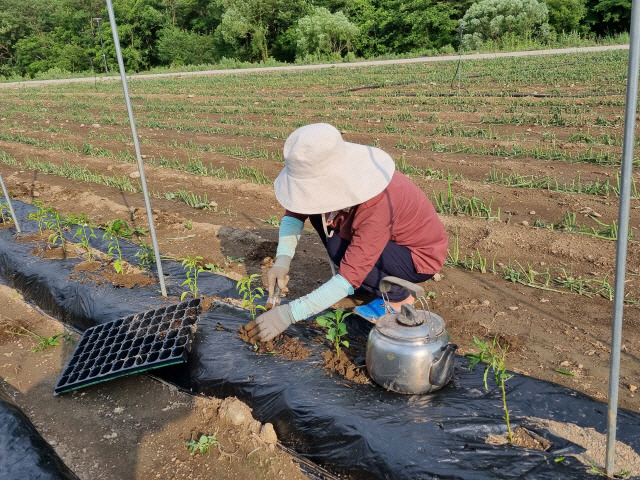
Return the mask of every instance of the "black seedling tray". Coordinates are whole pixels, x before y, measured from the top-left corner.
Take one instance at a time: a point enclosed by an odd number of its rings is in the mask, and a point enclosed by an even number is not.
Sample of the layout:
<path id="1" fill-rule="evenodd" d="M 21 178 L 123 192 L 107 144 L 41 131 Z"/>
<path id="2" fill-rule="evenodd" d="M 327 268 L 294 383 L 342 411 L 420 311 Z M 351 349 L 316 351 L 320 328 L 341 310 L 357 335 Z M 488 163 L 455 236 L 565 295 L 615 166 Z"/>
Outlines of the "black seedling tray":
<path id="1" fill-rule="evenodd" d="M 123 376 L 169 365 L 185 362 L 191 346 L 192 326 L 196 323 L 201 312 L 200 297 L 191 300 L 134 315 L 87 329 L 80 340 L 54 389 L 56 395 Z"/>

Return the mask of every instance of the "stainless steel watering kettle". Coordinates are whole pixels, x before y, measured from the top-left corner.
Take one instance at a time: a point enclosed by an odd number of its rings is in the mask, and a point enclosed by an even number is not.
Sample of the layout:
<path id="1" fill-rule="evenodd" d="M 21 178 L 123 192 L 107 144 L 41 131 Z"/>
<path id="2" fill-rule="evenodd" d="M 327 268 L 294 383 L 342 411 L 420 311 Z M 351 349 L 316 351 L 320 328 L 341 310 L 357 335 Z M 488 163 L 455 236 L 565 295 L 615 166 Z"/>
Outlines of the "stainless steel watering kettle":
<path id="1" fill-rule="evenodd" d="M 453 373 L 453 355 L 458 345 L 452 344 L 443 319 L 438 315 L 430 311 L 423 288 L 405 280 L 395 277 L 386 277 L 381 280 L 379 288 L 382 293 L 387 313 L 379 318 L 369 334 L 366 353 L 366 365 L 371 378 L 380 385 L 389 390 L 406 394 L 420 394 L 435 391 L 448 383 Z M 409 305 L 403 305 L 400 312 L 393 311 L 386 295 L 394 284 L 409 290 L 411 294 L 424 309 L 419 310 Z"/>

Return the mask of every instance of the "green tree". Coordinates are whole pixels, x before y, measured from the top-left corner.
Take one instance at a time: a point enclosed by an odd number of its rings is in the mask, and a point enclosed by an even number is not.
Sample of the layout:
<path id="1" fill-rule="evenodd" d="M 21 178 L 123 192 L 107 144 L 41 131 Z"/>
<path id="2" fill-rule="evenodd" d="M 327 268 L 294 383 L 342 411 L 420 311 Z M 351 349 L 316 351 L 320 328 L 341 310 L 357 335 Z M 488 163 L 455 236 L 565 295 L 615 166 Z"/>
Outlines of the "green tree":
<path id="1" fill-rule="evenodd" d="M 52 15 L 55 9 L 54 3 L 47 0 L 34 0 L 26 2 L 21 0 L 0 0 L 0 75 L 9 75 L 19 72 L 15 71 L 18 61 L 16 57 L 16 43 L 27 36 L 34 35 L 40 36 L 53 28 L 53 19 Z"/>
<path id="2" fill-rule="evenodd" d="M 549 13 L 549 26 L 559 33 L 564 32 L 568 33 L 581 30 L 581 23 L 587 13 L 585 0 L 545 0 Z"/>
<path id="3" fill-rule="evenodd" d="M 548 10 L 546 5 L 535 0 L 481 0 L 479 3 L 472 4 L 458 24 L 464 29 L 463 46 L 468 49 L 478 48 L 484 42 L 488 40 L 499 41 L 506 34 L 524 35 L 528 34 L 542 38 L 546 38 L 549 34 L 548 15 Z"/>
<path id="4" fill-rule="evenodd" d="M 217 0 L 224 9 L 221 22 L 216 31 L 224 41 L 235 48 L 236 54 L 241 60 L 260 61 L 266 61 L 269 57 L 270 48 L 276 44 L 276 38 L 286 32 L 299 17 L 303 15 L 308 7 L 304 0 Z"/>
<path id="5" fill-rule="evenodd" d="M 628 32 L 630 28 L 631 6 L 632 0 L 587 0 L 587 10 L 586 23 L 596 34 L 601 35 L 614 34 L 624 32 Z"/>
<path id="6" fill-rule="evenodd" d="M 303 57 L 310 54 L 320 57 L 334 55 L 340 56 L 343 52 L 351 50 L 353 41 L 359 33 L 358 28 L 350 22 L 342 12 L 337 12 L 333 14 L 327 9 L 323 7 L 316 7 L 311 14 L 305 16 L 300 19 L 296 29 L 298 56 Z"/>
<path id="7" fill-rule="evenodd" d="M 160 0 L 118 0 L 114 4 L 114 8 L 123 57 L 127 70 L 137 71 L 149 68 L 157 63 L 156 41 L 158 32 L 169 22 Z M 114 48 L 112 37 L 110 33 L 105 40 L 105 48 L 114 59 L 115 57 L 112 52 Z"/>
<path id="8" fill-rule="evenodd" d="M 385 2 L 387 13 L 380 22 L 380 37 L 389 50 L 395 53 L 405 53 L 427 49 L 439 48 L 452 43 L 455 38 L 455 31 L 457 24 L 456 14 L 457 10 L 452 3 L 433 0 L 393 0 Z"/>
<path id="9" fill-rule="evenodd" d="M 157 47 L 159 60 L 166 65 L 194 65 L 212 63 L 218 60 L 216 53 L 215 44 L 213 35 L 205 34 L 201 34 L 173 27 L 167 27 L 159 32 Z"/>

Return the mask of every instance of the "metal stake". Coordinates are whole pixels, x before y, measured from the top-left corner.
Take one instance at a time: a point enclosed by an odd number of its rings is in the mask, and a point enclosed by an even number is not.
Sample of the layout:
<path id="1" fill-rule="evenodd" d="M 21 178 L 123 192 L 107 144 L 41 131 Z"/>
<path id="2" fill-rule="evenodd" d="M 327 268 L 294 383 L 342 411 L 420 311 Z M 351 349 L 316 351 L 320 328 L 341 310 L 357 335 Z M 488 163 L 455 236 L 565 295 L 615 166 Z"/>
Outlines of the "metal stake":
<path id="1" fill-rule="evenodd" d="M 21 230 L 16 216 L 13 208 L 12 203 L 5 185 L 4 181 L 3 181 L 1 173 L 0 174 L 0 183 L 4 197 L 6 198 L 9 208 L 17 233 L 21 233 Z"/>
<path id="2" fill-rule="evenodd" d="M 459 27 L 459 55 L 458 76 L 458 95 L 460 94 L 461 86 L 461 71 L 462 49 L 462 39 L 463 27 Z"/>
<path id="3" fill-rule="evenodd" d="M 164 278 L 156 236 L 152 211 L 150 203 L 143 163 L 140 151 L 139 143 L 128 87 L 125 69 L 123 61 L 112 2 L 112 0 L 106 0 L 114 43 L 120 72 L 122 85 L 132 132 L 139 173 L 140 173 L 140 181 L 142 188 L 149 222 L 149 226 L 152 240 L 158 275 L 162 296 L 167 296 Z"/>
<path id="4" fill-rule="evenodd" d="M 632 7 L 626 101 L 625 124 L 621 173 L 620 203 L 619 207 L 615 281 L 612 329 L 609 392 L 606 459 L 606 474 L 613 478 L 615 465 L 615 450 L 620 369 L 620 360 L 626 262 L 628 239 L 628 233 L 634 140 L 638 94 L 640 44 L 640 0 L 633 0 Z"/>
<path id="5" fill-rule="evenodd" d="M 93 19 L 97 22 L 98 26 L 97 25 L 101 45 L 102 53 L 104 64 L 105 70 L 105 74 L 108 75 L 108 69 L 106 57 L 104 50 L 103 40 L 102 37 L 101 32 L 100 23 L 102 19 L 101 17 L 97 17 Z"/>

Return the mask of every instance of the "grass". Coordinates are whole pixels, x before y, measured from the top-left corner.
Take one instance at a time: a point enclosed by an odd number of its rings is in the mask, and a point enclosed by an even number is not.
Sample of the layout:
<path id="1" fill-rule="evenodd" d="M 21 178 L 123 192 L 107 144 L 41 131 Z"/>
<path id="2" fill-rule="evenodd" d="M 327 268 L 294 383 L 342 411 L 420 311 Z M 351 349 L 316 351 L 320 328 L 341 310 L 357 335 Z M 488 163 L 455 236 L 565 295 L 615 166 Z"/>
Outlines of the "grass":
<path id="1" fill-rule="evenodd" d="M 597 223 L 598 228 L 578 224 L 575 213 L 568 212 L 561 220 L 555 223 L 547 223 L 539 219 L 534 222 L 534 227 L 545 228 L 552 230 L 564 231 L 586 235 L 605 240 L 615 241 L 618 237 L 618 227 L 616 221 L 612 220 L 611 224 L 607 224 L 599 220 L 595 217 L 591 217 L 593 221 Z M 628 239 L 633 239 L 633 226 L 628 231 Z"/>
<path id="2" fill-rule="evenodd" d="M 49 337 L 45 337 L 37 334 L 33 331 L 29 330 L 24 327 L 20 327 L 20 331 L 5 331 L 8 333 L 14 335 L 23 336 L 35 339 L 37 344 L 29 350 L 33 353 L 38 353 L 43 354 L 47 348 L 55 346 L 60 346 L 62 340 L 73 343 L 75 343 L 69 332 L 63 332 L 55 334 Z"/>
<path id="3" fill-rule="evenodd" d="M 582 278 L 564 267 L 547 267 L 541 270 L 535 268 L 530 264 L 524 265 L 517 260 L 509 260 L 507 265 L 502 264 L 496 265 L 496 257 L 495 255 L 489 268 L 488 257 L 482 255 L 478 249 L 472 254 L 462 256 L 460 252 L 458 230 L 453 237 L 452 248 L 447 250 L 445 265 L 452 267 L 457 267 L 481 273 L 490 273 L 494 275 L 500 275 L 506 280 L 529 287 L 559 293 L 574 293 L 590 298 L 597 296 L 613 301 L 614 290 L 607 275 L 601 278 Z M 625 302 L 631 304 L 637 304 L 638 300 L 626 298 Z"/>
<path id="4" fill-rule="evenodd" d="M 619 174 L 615 173 L 615 183 L 608 179 L 603 181 L 597 180 L 596 181 L 583 183 L 579 175 L 577 179 L 570 182 L 561 182 L 556 178 L 546 175 L 537 176 L 533 175 L 520 175 L 516 173 L 508 174 L 499 171 L 493 167 L 490 173 L 488 182 L 510 187 L 518 188 L 539 189 L 569 193 L 588 194 L 592 195 L 605 196 L 613 195 L 619 196 L 621 187 Z M 632 198 L 640 198 L 640 196 L 634 179 L 632 178 L 631 194 Z"/>
<path id="5" fill-rule="evenodd" d="M 492 210 L 493 197 L 488 203 L 476 197 L 469 198 L 459 195 L 454 195 L 452 191 L 452 180 L 449 176 L 447 180 L 447 189 L 446 193 L 441 192 L 432 196 L 435 209 L 439 213 L 450 215 L 465 215 L 475 217 L 484 218 L 488 220 L 500 220 L 500 207 L 496 211 Z"/>

